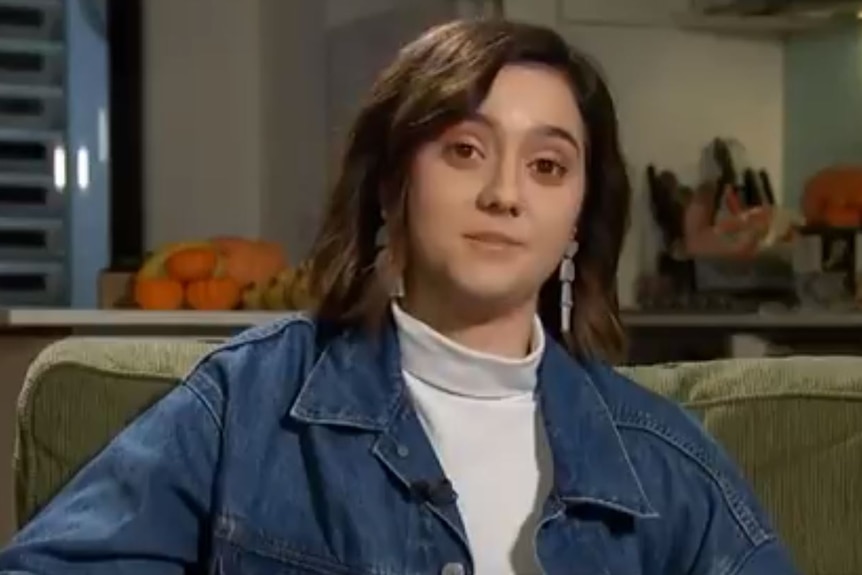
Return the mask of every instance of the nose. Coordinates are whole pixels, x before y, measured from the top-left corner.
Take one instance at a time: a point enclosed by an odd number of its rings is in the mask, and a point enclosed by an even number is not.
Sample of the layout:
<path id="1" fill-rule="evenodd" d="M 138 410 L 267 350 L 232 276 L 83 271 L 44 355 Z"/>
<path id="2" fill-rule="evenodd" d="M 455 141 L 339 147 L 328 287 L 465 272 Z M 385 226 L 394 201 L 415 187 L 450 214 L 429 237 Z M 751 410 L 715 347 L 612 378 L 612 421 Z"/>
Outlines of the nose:
<path id="1" fill-rule="evenodd" d="M 517 216 L 523 211 L 520 180 L 516 162 L 502 160 L 498 162 L 490 177 L 481 191 L 477 199 L 477 205 L 481 210 L 495 214 Z"/>

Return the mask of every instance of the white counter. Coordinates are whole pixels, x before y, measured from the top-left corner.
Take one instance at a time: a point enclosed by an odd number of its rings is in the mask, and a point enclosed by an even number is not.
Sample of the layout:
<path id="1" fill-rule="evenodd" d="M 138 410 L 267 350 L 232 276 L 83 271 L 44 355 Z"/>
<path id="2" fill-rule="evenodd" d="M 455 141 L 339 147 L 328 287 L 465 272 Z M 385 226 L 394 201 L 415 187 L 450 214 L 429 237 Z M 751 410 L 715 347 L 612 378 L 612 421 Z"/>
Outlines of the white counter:
<path id="1" fill-rule="evenodd" d="M 629 312 L 621 314 L 624 326 L 631 328 L 685 329 L 711 328 L 743 331 L 754 329 L 780 330 L 785 329 L 862 329 L 862 312 L 800 311 L 799 312 L 767 313 L 733 313 L 729 314 L 711 313 L 666 313 Z"/>
<path id="2" fill-rule="evenodd" d="M 138 327 L 193 328 L 197 327 L 220 328 L 245 327 L 269 322 L 284 316 L 286 312 L 207 312 L 187 311 L 167 312 L 132 310 L 66 309 L 14 309 L 0 309 L 0 327 L 21 328 L 51 327 L 60 328 Z"/>
<path id="3" fill-rule="evenodd" d="M 291 312 L 209 312 L 187 311 L 167 312 L 128 310 L 22 309 L 0 309 L 0 328 L 102 328 L 118 327 L 127 328 L 144 327 L 151 328 L 241 328 L 270 322 Z M 862 313 L 824 312 L 762 313 L 734 314 L 702 313 L 649 313 L 632 311 L 622 313 L 623 325 L 632 328 L 683 329 L 712 328 L 745 330 L 750 329 L 839 329 L 862 328 Z"/>

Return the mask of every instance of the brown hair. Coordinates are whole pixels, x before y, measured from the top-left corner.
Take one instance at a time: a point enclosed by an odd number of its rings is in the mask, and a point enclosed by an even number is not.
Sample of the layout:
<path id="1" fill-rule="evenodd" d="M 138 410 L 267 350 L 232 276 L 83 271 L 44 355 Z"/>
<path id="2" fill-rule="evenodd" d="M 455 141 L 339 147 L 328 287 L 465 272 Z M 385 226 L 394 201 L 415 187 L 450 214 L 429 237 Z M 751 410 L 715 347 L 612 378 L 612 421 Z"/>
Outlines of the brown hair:
<path id="1" fill-rule="evenodd" d="M 629 213 L 630 187 L 619 146 L 616 117 L 610 93 L 594 67 L 551 29 L 498 19 L 458 20 L 437 26 L 403 48 L 375 82 L 349 134 L 338 177 L 311 258 L 311 287 L 318 302 L 317 317 L 334 325 L 378 325 L 385 312 L 388 296 L 375 274 L 376 236 L 383 223 L 381 213 L 392 214 L 387 224 L 397 230 L 404 224 L 402 206 L 412 160 L 418 148 L 475 111 L 484 99 L 499 69 L 510 63 L 539 63 L 561 71 L 570 82 L 585 124 L 587 191 L 578 226 L 579 251 L 575 258 L 576 270 L 572 330 L 565 343 L 576 356 L 618 360 L 625 350 L 616 294 L 616 271 Z M 546 281 L 540 293 L 539 312 L 548 331 L 560 340 L 559 282 L 554 275 Z"/>

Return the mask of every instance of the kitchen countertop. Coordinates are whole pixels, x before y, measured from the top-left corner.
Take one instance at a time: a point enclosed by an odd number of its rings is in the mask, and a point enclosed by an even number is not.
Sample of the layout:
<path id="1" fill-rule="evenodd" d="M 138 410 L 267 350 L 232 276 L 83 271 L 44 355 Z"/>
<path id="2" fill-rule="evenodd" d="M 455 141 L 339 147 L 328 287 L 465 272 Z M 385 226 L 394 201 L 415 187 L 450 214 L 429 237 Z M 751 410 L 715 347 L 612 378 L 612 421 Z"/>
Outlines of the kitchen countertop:
<path id="1" fill-rule="evenodd" d="M 622 323 L 628 328 L 647 328 L 690 329 L 711 328 L 743 331 L 755 329 L 759 330 L 806 329 L 849 329 L 862 328 L 862 312 L 815 310 L 771 312 L 734 313 L 672 312 L 667 313 L 635 311 L 622 312 Z"/>
<path id="2" fill-rule="evenodd" d="M 209 312 L 187 311 L 167 312 L 131 310 L 20 308 L 0 309 L 0 328 L 85 328 L 118 327 L 130 328 L 139 327 L 205 327 L 222 328 L 245 327 L 269 322 L 284 316 L 286 312 Z"/>
<path id="3" fill-rule="evenodd" d="M 291 312 L 247 311 L 219 312 L 184 311 L 168 312 L 130 310 L 12 308 L 0 310 L 0 328 L 89 328 L 93 329 L 117 327 L 128 328 L 241 328 L 270 322 Z M 710 328 L 743 330 L 752 329 L 813 328 L 836 329 L 862 328 L 862 312 L 857 313 L 818 311 L 809 311 L 774 313 L 734 313 L 730 314 L 687 312 L 661 313 L 636 311 L 623 311 L 622 318 L 624 326 L 631 328 L 653 328 L 682 329 Z"/>

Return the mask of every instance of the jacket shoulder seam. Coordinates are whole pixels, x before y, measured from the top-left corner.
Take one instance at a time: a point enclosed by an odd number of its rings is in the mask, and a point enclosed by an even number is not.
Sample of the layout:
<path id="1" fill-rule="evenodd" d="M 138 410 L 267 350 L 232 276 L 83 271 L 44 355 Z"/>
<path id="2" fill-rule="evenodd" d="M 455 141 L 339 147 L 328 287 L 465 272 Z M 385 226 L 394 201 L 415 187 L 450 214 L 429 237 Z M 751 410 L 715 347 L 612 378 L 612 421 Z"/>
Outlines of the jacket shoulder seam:
<path id="1" fill-rule="evenodd" d="M 313 331 L 313 322 L 307 315 L 301 312 L 294 312 L 287 315 L 270 323 L 250 328 L 212 348 L 199 359 L 181 385 L 190 390 L 207 411 L 219 430 L 223 432 L 223 422 L 218 410 L 200 387 L 207 386 L 218 398 L 222 402 L 226 401 L 224 392 L 216 379 L 208 368 L 209 362 L 217 358 L 220 353 L 238 350 L 252 344 L 268 340 L 282 335 L 291 327 L 301 324 Z"/>
<path id="2" fill-rule="evenodd" d="M 712 458 L 704 448 L 674 432 L 665 425 L 648 414 L 639 411 L 630 413 L 631 419 L 617 420 L 616 423 L 619 427 L 647 433 L 672 447 L 699 467 L 712 484 L 716 486 L 739 526 L 753 545 L 758 546 L 769 540 L 772 536 L 727 477 L 711 462 Z"/>
<path id="3" fill-rule="evenodd" d="M 261 342 L 279 336 L 292 327 L 299 324 L 305 325 L 308 329 L 313 330 L 313 321 L 305 314 L 301 312 L 294 312 L 272 322 L 252 327 L 224 341 L 220 342 L 198 359 L 191 371 L 195 372 L 220 353 L 241 349 L 248 345 Z"/>
<path id="4" fill-rule="evenodd" d="M 219 387 L 212 377 L 206 371 L 202 370 L 197 372 L 196 376 L 194 375 L 182 383 L 182 387 L 189 390 L 195 400 L 199 402 L 206 412 L 219 432 L 223 433 L 224 425 L 222 419 L 219 415 L 217 409 L 201 390 L 194 384 L 194 378 L 199 376 L 201 384 L 205 384 L 214 390 L 218 394 L 220 401 L 224 402 L 224 397 Z"/>
<path id="5" fill-rule="evenodd" d="M 739 575 L 743 573 L 746 566 L 751 559 L 769 545 L 775 543 L 778 538 L 771 534 L 759 543 L 754 544 L 739 556 L 723 575 Z"/>
<path id="6" fill-rule="evenodd" d="M 281 335 L 290 328 L 300 324 L 305 326 L 310 329 L 313 329 L 313 322 L 305 312 L 291 312 L 283 317 L 269 323 L 253 327 L 246 330 L 220 344 L 211 351 L 208 355 L 212 355 L 221 351 L 228 351 L 238 349 L 247 345 L 267 340 Z"/>

